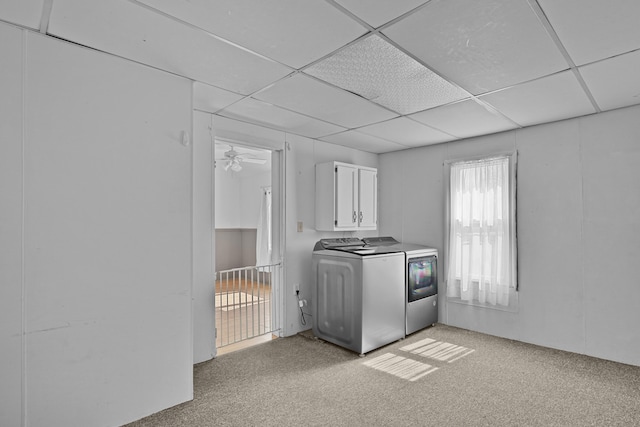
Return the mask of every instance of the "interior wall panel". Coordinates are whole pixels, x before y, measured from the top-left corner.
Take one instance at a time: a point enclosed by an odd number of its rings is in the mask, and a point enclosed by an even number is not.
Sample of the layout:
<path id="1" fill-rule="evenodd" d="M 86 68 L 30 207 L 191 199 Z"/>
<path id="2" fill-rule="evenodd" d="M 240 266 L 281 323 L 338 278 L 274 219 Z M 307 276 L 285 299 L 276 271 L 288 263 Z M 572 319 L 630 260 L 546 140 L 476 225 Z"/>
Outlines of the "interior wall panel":
<path id="1" fill-rule="evenodd" d="M 584 193 L 584 266 L 586 350 L 590 354 L 602 358 L 640 365 L 640 342 L 636 325 L 640 324 L 640 297 L 637 265 L 640 258 L 640 215 L 640 193 L 638 186 L 640 179 L 640 124 L 638 120 L 640 107 L 636 106 L 602 114 L 581 122 Z"/>
<path id="2" fill-rule="evenodd" d="M 402 218 L 403 210 L 403 184 L 404 168 L 399 168 L 398 165 L 403 164 L 406 158 L 410 157 L 409 150 L 404 150 L 386 154 L 380 157 L 378 175 L 378 191 L 379 200 L 383 200 L 383 203 L 379 203 L 378 210 L 379 232 L 381 236 L 391 236 L 402 242 L 404 222 Z"/>
<path id="3" fill-rule="evenodd" d="M 191 86 L 190 81 L 101 53 L 30 33 L 27 39 L 25 177 L 25 239 L 26 357 L 27 414 L 29 426 L 76 425 L 111 426 L 129 422 L 192 398 L 192 374 L 191 285 L 192 275 L 191 147 L 181 145 L 182 132 L 191 130 Z"/>
<path id="4" fill-rule="evenodd" d="M 582 166 L 580 158 L 579 122 L 574 120 L 560 122 L 545 126 L 536 126 L 516 131 L 518 155 L 518 193 L 517 203 L 519 289 L 520 298 L 521 334 L 528 341 L 580 353 L 584 352 L 584 298 L 582 268 Z"/>
<path id="5" fill-rule="evenodd" d="M 0 24 L 0 56 L 2 60 L 2 67 L 0 83 L 0 159 L 0 349 L 0 426 L 21 426 L 23 386 L 22 345 L 23 334 L 22 319 L 22 251 L 23 247 L 22 234 L 23 197 L 22 176 L 22 148 L 23 103 L 22 88 L 23 62 L 23 31 L 5 24 Z"/>

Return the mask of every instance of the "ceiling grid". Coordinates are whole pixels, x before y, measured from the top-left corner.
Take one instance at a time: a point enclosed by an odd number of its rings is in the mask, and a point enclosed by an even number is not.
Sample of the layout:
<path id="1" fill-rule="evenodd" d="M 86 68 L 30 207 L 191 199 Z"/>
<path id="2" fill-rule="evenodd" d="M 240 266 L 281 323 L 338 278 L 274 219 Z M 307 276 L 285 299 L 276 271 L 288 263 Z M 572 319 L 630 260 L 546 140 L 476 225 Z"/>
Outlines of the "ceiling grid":
<path id="1" fill-rule="evenodd" d="M 224 117 L 375 153 L 382 153 L 487 134 L 640 104 L 640 86 L 634 70 L 640 68 L 640 2 L 629 0 L 602 2 L 598 0 L 467 0 L 330 0 L 311 2 L 295 0 L 112 0 L 36 0 L 0 2 L 0 20 L 180 75 L 194 81 L 194 108 Z"/>

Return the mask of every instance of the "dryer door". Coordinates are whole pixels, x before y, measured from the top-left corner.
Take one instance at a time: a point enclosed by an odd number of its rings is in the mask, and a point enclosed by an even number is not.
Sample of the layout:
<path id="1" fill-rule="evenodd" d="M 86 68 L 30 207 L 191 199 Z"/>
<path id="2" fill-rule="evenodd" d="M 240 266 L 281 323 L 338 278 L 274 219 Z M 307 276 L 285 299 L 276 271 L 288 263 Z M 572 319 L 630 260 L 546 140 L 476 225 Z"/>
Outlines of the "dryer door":
<path id="1" fill-rule="evenodd" d="M 431 255 L 415 258 L 409 258 L 407 268 L 408 302 L 412 302 L 437 294 L 437 256 Z"/>

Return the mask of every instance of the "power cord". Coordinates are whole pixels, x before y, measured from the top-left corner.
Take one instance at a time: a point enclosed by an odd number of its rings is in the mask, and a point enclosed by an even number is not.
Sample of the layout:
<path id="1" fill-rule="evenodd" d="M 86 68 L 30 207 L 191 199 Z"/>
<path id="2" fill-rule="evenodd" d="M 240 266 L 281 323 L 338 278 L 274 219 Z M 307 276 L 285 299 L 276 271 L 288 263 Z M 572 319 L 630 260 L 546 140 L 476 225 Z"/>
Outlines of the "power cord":
<path id="1" fill-rule="evenodd" d="M 298 302 L 298 304 L 300 309 L 301 317 L 301 323 L 302 325 L 306 325 L 306 322 L 304 314 L 302 307 L 303 307 L 303 303 L 300 299 L 300 295 L 299 297 L 300 290 L 296 290 L 296 295 Z"/>

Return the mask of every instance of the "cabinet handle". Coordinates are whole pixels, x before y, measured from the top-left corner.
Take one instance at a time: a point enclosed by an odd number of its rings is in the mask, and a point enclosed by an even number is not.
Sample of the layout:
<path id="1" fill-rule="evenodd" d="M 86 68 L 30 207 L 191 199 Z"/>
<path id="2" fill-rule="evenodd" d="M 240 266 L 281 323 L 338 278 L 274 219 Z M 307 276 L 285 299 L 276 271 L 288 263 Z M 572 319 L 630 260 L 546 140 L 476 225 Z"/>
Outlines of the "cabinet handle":
<path id="1" fill-rule="evenodd" d="M 355 223 L 356 223 L 357 216 L 356 211 L 353 211 L 352 222 Z"/>
<path id="2" fill-rule="evenodd" d="M 363 219 L 363 214 L 361 210 L 359 213 L 359 223 L 362 223 Z"/>

